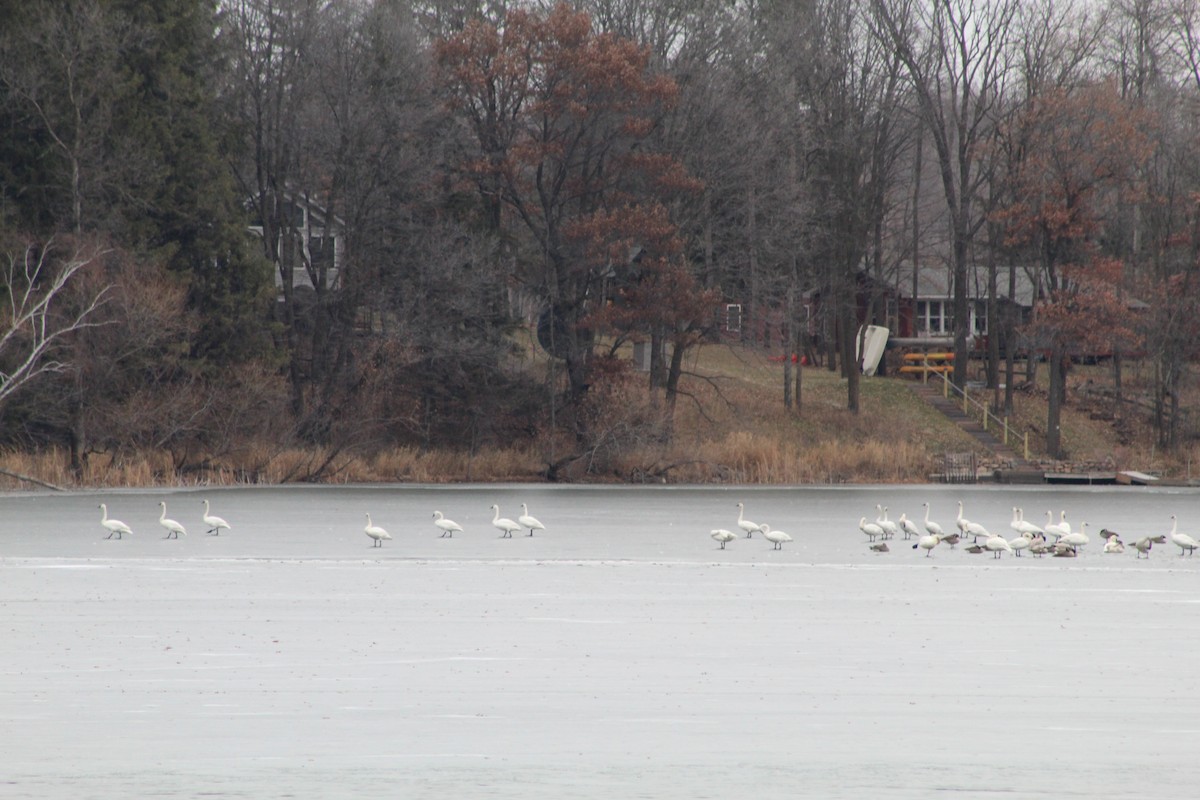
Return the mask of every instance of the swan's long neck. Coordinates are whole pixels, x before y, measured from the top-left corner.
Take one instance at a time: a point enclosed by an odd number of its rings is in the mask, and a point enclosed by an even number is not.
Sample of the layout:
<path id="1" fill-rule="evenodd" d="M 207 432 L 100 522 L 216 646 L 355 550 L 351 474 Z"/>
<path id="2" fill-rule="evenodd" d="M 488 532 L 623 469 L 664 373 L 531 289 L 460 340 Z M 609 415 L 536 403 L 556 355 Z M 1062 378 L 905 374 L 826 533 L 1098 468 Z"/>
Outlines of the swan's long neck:
<path id="1" fill-rule="evenodd" d="M 208 515 L 210 512 L 210 505 L 208 500 L 204 500 L 205 511 L 205 515 Z"/>
<path id="2" fill-rule="evenodd" d="M 500 513 L 498 505 L 493 506 L 495 512 L 493 520 L 493 523 L 497 523 L 499 520 L 499 515 Z"/>
<path id="3" fill-rule="evenodd" d="M 105 504 L 101 504 L 100 506 L 102 510 L 102 523 L 107 521 L 107 510 Z"/>
<path id="4" fill-rule="evenodd" d="M 958 514 L 957 519 L 961 521 L 963 518 L 963 504 L 960 500 L 958 503 Z"/>
<path id="5" fill-rule="evenodd" d="M 162 510 L 160 517 L 160 521 L 165 520 L 166 508 L 165 503 L 160 503 Z"/>
<path id="6" fill-rule="evenodd" d="M 365 515 L 366 517 L 368 527 L 372 527 L 372 522 L 369 513 Z"/>
<path id="7" fill-rule="evenodd" d="M 1172 517 L 1173 522 L 1170 536 L 1171 535 L 1174 536 L 1177 532 L 1177 526 L 1178 524 L 1177 517 Z"/>
<path id="8" fill-rule="evenodd" d="M 738 504 L 739 512 L 738 523 L 744 522 L 743 521 L 744 509 L 744 505 L 741 503 Z"/>
<path id="9" fill-rule="evenodd" d="M 924 520 L 927 525 L 930 521 L 930 508 L 928 504 L 925 504 L 925 513 Z"/>

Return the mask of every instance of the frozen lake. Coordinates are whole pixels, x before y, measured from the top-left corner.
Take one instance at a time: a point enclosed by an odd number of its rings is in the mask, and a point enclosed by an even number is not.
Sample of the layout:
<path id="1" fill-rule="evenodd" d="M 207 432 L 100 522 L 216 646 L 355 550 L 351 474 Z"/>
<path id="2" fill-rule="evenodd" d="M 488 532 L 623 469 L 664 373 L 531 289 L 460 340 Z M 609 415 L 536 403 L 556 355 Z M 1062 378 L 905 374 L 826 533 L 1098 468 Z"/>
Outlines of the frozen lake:
<path id="1" fill-rule="evenodd" d="M 1199 779 L 1200 706 L 1194 673 L 1200 650 L 1200 558 L 1181 558 L 1178 547 L 1156 545 L 1148 560 L 1101 554 L 1100 527 L 1134 536 L 1167 532 L 1176 513 L 1183 531 L 1200 536 L 1200 492 L 1185 489 L 1004 487 L 686 488 L 547 487 L 538 485 L 237 488 L 0 496 L 0 798 L 220 797 L 493 798 L 970 797 L 1195 798 Z M 938 546 L 930 559 L 898 539 L 887 554 L 871 553 L 856 524 L 880 503 L 919 519 L 926 500 L 940 524 L 951 529 L 960 499 L 968 517 L 1008 536 L 1012 505 L 1041 525 L 1049 508 L 1090 524 L 1091 542 L 1077 559 L 993 558 Z M 795 540 L 777 552 L 757 535 L 718 549 L 708 530 L 735 527 L 739 500 L 750 518 L 789 532 Z M 504 540 L 490 524 L 492 502 L 514 519 L 525 501 L 548 530 Z M 98 503 L 134 528 L 132 538 L 104 540 Z M 208 537 L 200 520 L 204 498 L 234 529 Z M 157 523 L 160 500 L 190 534 L 171 541 Z M 465 533 L 440 539 L 430 517 L 436 508 L 463 525 Z M 394 538 L 375 549 L 363 532 L 366 512 Z"/>

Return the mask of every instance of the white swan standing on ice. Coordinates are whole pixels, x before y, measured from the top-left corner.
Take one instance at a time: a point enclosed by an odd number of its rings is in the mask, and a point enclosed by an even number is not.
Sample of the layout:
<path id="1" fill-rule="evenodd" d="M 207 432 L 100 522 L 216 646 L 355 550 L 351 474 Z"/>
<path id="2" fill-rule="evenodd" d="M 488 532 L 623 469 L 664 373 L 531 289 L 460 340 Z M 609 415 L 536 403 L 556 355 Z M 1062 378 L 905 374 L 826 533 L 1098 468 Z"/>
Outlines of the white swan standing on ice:
<path id="1" fill-rule="evenodd" d="M 882 529 L 886 538 L 895 538 L 895 535 L 900 531 L 895 521 L 888 520 L 888 508 L 877 504 L 876 508 L 880 515 L 876 520 L 876 524 Z"/>
<path id="2" fill-rule="evenodd" d="M 920 537 L 917 543 L 913 545 L 914 549 L 920 548 L 926 550 L 925 557 L 930 557 L 933 549 L 940 543 L 941 538 L 938 534 L 929 533 Z"/>
<path id="3" fill-rule="evenodd" d="M 514 531 L 522 530 L 522 526 L 518 523 L 508 518 L 501 518 L 499 508 L 497 504 L 493 504 L 491 507 L 495 514 L 491 524 L 502 532 L 502 538 L 511 538 Z"/>
<path id="4" fill-rule="evenodd" d="M 391 540 L 391 536 L 384 528 L 373 525 L 369 512 L 366 516 L 367 523 L 364 529 L 365 534 L 373 540 L 373 547 L 382 547 L 382 540 Z"/>
<path id="5" fill-rule="evenodd" d="M 737 522 L 738 527 L 746 533 L 746 538 L 752 538 L 753 532 L 760 532 L 764 529 L 760 525 L 744 518 L 744 504 L 740 502 L 737 505 L 739 510 L 739 514 Z"/>
<path id="6" fill-rule="evenodd" d="M 463 528 L 459 524 L 452 520 L 445 518 L 443 514 L 439 509 L 433 512 L 434 525 L 442 531 L 440 538 L 448 536 L 452 538 L 454 532 L 463 532 Z"/>
<path id="7" fill-rule="evenodd" d="M 899 526 L 904 532 L 904 539 L 907 540 L 914 536 L 919 536 L 920 532 L 915 523 L 907 518 L 906 514 L 902 513 L 899 518 L 898 522 Z"/>
<path id="8" fill-rule="evenodd" d="M 761 528 L 764 538 L 773 543 L 775 550 L 781 550 L 784 543 L 792 541 L 792 537 L 783 531 L 773 530 L 767 524 L 763 524 Z"/>
<path id="9" fill-rule="evenodd" d="M 1192 555 L 1200 545 L 1195 538 L 1185 533 L 1180 533 L 1177 531 L 1178 523 L 1176 515 L 1172 515 L 1172 528 L 1169 535 L 1172 542 L 1181 548 L 1181 555 Z"/>
<path id="10" fill-rule="evenodd" d="M 956 519 L 956 524 L 963 536 L 972 536 L 974 541 L 978 541 L 979 537 L 988 538 L 992 534 L 981 524 L 972 522 L 963 516 L 963 502 L 958 500 L 958 516 Z"/>
<path id="11" fill-rule="evenodd" d="M 119 540 L 124 534 L 132 535 L 132 530 L 123 522 L 117 519 L 112 519 L 108 518 L 106 504 L 102 503 L 98 506 L 102 511 L 102 516 L 101 525 L 110 532 L 106 538 L 107 539 L 111 538 L 115 534 Z"/>
<path id="12" fill-rule="evenodd" d="M 963 502 L 958 500 L 958 514 L 956 520 L 956 525 L 962 535 L 967 535 L 966 527 L 969 523 L 968 519 L 964 517 L 963 510 Z"/>
<path id="13" fill-rule="evenodd" d="M 1024 519 L 1024 514 L 1023 509 L 1018 507 L 1015 511 L 1017 515 L 1017 521 L 1016 528 L 1018 532 L 1028 536 L 1031 540 L 1039 535 L 1044 536 L 1044 530 L 1035 524 Z"/>
<path id="14" fill-rule="evenodd" d="M 874 542 L 877 537 L 883 538 L 884 534 L 883 530 L 880 526 L 873 522 L 868 522 L 865 516 L 860 519 L 859 527 L 861 531 L 869 537 L 871 542 Z"/>
<path id="15" fill-rule="evenodd" d="M 1067 535 L 1071 533 L 1070 525 L 1066 519 L 1065 510 L 1060 510 L 1060 521 L 1054 524 L 1053 520 L 1052 511 L 1047 511 L 1047 523 L 1044 527 L 1044 532 L 1059 538 Z"/>
<path id="16" fill-rule="evenodd" d="M 212 515 L 211 516 L 209 500 L 205 499 L 203 503 L 205 510 L 201 520 L 209 527 L 208 534 L 219 535 L 221 529 L 231 530 L 229 523 L 221 517 Z"/>
<path id="17" fill-rule="evenodd" d="M 1059 538 L 1056 543 L 1061 543 L 1069 546 L 1075 549 L 1086 545 L 1090 542 L 1090 538 L 1086 533 L 1087 523 L 1081 521 L 1079 531 L 1069 532 Z"/>
<path id="18" fill-rule="evenodd" d="M 178 539 L 180 535 L 186 536 L 187 532 L 183 525 L 175 520 L 166 517 L 166 502 L 160 501 L 159 505 L 163 509 L 159 519 L 159 524 L 167 531 L 167 535 L 163 538 L 173 538 Z"/>
<path id="19" fill-rule="evenodd" d="M 715 529 L 710 532 L 710 536 L 720 544 L 720 549 L 726 549 L 726 543 L 733 541 L 738 537 L 733 532 L 726 529 Z"/>
<path id="20" fill-rule="evenodd" d="M 521 503 L 522 513 L 517 520 L 523 528 L 529 528 L 529 536 L 534 536 L 534 530 L 545 530 L 545 526 L 535 517 L 529 514 L 527 504 Z"/>
<path id="21" fill-rule="evenodd" d="M 1015 556 L 1020 557 L 1022 551 L 1030 547 L 1032 543 L 1032 535 L 1027 533 L 1023 533 L 1009 540 L 1008 541 L 1010 546 Z"/>
<path id="22" fill-rule="evenodd" d="M 930 504 L 926 502 L 922 504 L 925 510 L 924 525 L 926 531 L 930 534 L 940 538 L 945 534 L 939 523 L 930 520 Z"/>
<path id="23" fill-rule="evenodd" d="M 1000 558 L 1003 552 L 1013 553 L 1013 549 L 1009 542 L 1000 535 L 990 535 L 990 533 L 984 543 L 984 548 L 993 553 L 995 558 Z"/>

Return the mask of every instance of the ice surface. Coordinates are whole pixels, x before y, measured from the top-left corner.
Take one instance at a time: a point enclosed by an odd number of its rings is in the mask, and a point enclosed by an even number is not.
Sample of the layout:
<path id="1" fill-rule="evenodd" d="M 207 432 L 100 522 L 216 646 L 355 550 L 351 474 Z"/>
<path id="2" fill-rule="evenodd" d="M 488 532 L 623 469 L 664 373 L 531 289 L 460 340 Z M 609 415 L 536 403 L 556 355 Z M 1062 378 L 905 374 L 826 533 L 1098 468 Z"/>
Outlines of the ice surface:
<path id="1" fill-rule="evenodd" d="M 1099 528 L 1117 529 L 1125 538 L 1167 531 L 1176 513 L 1185 532 L 1200 533 L 1196 490 L 1043 487 L 647 488 L 511 486 L 389 486 L 7 495 L 0 497 L 0 798 L 178 797 L 679 798 L 783 797 L 874 798 L 976 797 L 1195 798 L 1200 712 L 1194 674 L 1200 643 L 1200 560 L 1157 545 L 1148 560 L 1100 553 Z M 962 499 L 968 517 L 1006 535 L 1014 504 L 1040 525 L 1048 508 L 1089 523 L 1092 542 L 1078 559 L 993 558 L 938 546 L 930 558 L 899 539 L 888 554 L 871 553 L 856 524 L 881 504 L 920 520 L 924 500 L 948 528 Z M 792 534 L 781 552 L 757 536 L 719 549 L 708 531 L 735 527 L 739 500 L 748 517 Z M 503 540 L 490 523 L 492 502 L 514 519 L 524 501 L 548 530 Z M 134 528 L 132 538 L 104 540 L 98 503 Z M 206 497 L 233 530 L 208 537 L 200 520 Z M 185 539 L 163 540 L 158 501 L 189 530 Z M 442 539 L 431 517 L 436 508 L 464 526 L 466 532 Z M 363 532 L 366 512 L 394 537 L 376 549 Z"/>

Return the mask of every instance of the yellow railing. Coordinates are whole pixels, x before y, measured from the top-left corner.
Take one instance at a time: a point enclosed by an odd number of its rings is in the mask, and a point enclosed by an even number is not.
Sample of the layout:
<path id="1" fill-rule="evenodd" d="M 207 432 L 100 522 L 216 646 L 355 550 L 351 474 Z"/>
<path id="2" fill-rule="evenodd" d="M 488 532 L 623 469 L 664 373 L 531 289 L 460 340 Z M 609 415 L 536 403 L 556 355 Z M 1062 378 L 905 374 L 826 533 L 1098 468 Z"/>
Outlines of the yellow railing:
<path id="1" fill-rule="evenodd" d="M 1029 460 L 1029 433 L 1018 434 L 1010 425 L 1007 417 L 1001 418 L 992 413 L 987 403 L 979 401 L 969 396 L 967 389 L 956 387 L 945 373 L 936 373 L 937 377 L 941 379 L 943 395 L 948 400 L 952 395 L 956 398 L 961 395 L 963 413 L 981 419 L 983 430 L 988 431 L 990 423 L 995 425 L 997 434 L 1001 431 L 1004 444 L 1010 446 L 1021 443 L 1023 455 L 1024 460 Z"/>

